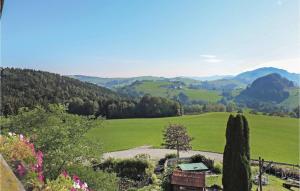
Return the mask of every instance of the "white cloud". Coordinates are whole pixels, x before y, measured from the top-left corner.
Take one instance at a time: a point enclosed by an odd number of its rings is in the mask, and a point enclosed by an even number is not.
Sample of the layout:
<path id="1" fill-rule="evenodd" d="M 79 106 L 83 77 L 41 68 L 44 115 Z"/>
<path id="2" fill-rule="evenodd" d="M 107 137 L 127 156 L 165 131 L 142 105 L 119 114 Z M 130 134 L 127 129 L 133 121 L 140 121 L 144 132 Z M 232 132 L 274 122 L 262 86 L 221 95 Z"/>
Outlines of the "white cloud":
<path id="1" fill-rule="evenodd" d="M 210 59 L 215 58 L 218 56 L 214 55 L 207 54 L 204 54 L 200 55 L 200 57 Z"/>
<path id="2" fill-rule="evenodd" d="M 204 59 L 205 62 L 212 63 L 218 63 L 223 62 L 223 60 L 215 58 L 211 58 L 207 59 Z"/>
<path id="3" fill-rule="evenodd" d="M 224 61 L 220 59 L 218 59 L 216 55 L 207 54 L 203 54 L 199 56 L 201 57 L 203 61 L 210 63 L 218 63 Z"/>

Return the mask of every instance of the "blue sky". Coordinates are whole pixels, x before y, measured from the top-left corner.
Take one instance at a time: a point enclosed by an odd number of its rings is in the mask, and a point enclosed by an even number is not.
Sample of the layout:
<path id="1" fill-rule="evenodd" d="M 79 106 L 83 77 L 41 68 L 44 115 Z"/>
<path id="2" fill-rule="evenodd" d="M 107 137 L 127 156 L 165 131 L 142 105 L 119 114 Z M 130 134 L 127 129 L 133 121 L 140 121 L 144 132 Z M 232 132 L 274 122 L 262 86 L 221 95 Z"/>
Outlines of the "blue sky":
<path id="1" fill-rule="evenodd" d="M 55 0 L 48 1 L 34 0 L 10 0 L 5 2 L 4 12 L 1 21 L 1 40 L 2 66 L 38 69 L 63 74 L 79 74 L 109 77 L 122 77 L 148 75 L 159 76 L 203 76 L 229 74 L 236 74 L 243 71 L 265 66 L 273 66 L 300 73 L 300 68 L 296 65 L 300 63 L 300 40 L 299 1 L 295 0 L 176 0 Z"/>

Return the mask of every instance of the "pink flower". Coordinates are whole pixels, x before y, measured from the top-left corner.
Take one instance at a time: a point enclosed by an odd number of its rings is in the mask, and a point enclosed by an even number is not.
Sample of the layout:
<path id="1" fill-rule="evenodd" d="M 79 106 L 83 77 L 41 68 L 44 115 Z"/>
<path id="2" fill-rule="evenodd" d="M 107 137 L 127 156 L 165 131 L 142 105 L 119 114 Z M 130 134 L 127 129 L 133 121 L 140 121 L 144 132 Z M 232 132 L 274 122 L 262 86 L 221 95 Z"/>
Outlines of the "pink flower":
<path id="1" fill-rule="evenodd" d="M 24 176 L 26 174 L 26 170 L 24 166 L 20 163 L 19 165 L 18 163 L 17 170 L 17 171 L 20 177 Z"/>
<path id="2" fill-rule="evenodd" d="M 79 177 L 75 175 L 73 175 L 73 180 L 76 181 L 80 181 Z"/>
<path id="3" fill-rule="evenodd" d="M 43 160 L 43 153 L 40 151 L 38 151 L 36 155 L 37 160 L 37 164 L 40 166 L 42 166 Z"/>
<path id="4" fill-rule="evenodd" d="M 43 172 L 39 172 L 38 174 L 38 178 L 40 182 L 44 182 L 44 177 L 42 173 Z"/>
<path id="5" fill-rule="evenodd" d="M 71 191 L 78 191 L 76 189 L 72 187 L 70 190 Z"/>
<path id="6" fill-rule="evenodd" d="M 64 170 L 63 170 L 62 174 L 64 177 L 68 177 L 68 173 Z"/>

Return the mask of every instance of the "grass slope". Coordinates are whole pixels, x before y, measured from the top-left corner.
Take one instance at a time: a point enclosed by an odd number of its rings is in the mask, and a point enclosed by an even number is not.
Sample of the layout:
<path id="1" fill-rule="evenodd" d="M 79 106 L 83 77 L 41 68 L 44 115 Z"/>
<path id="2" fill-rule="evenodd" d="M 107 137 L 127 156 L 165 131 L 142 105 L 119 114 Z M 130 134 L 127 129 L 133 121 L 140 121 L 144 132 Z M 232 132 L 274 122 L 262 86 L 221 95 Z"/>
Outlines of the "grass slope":
<path id="1" fill-rule="evenodd" d="M 289 91 L 289 97 L 279 104 L 281 106 L 288 107 L 286 108 L 292 109 L 296 108 L 296 107 L 299 103 L 300 100 L 298 99 L 300 98 L 299 95 L 300 89 L 296 87 L 297 88 L 291 88 Z"/>
<path id="2" fill-rule="evenodd" d="M 169 98 L 172 98 L 177 95 L 181 92 L 188 96 L 190 100 L 201 100 L 209 102 L 215 102 L 219 101 L 222 97 L 218 91 L 201 89 L 191 89 L 186 86 L 183 86 L 182 89 L 172 89 L 167 87 L 167 86 L 171 86 L 174 82 L 162 81 L 145 81 L 141 83 L 134 86 L 135 90 L 139 92 L 143 92 L 145 94 L 150 94 L 153 96 L 157 96 Z"/>
<path id="3" fill-rule="evenodd" d="M 225 141 L 225 129 L 229 113 L 207 113 L 207 114 L 165 118 L 139 119 L 126 119 L 108 120 L 104 122 L 104 127 L 94 129 L 88 133 L 89 138 L 98 140 L 104 143 L 104 151 L 111 151 L 122 150 L 143 145 L 152 145 L 156 147 L 160 147 L 162 140 L 162 129 L 170 123 L 177 123 L 184 124 L 188 129 L 191 136 L 195 138 L 192 143 L 194 150 L 201 150 L 219 152 L 223 152 Z M 299 152 L 298 149 L 299 137 L 298 120 L 290 118 L 272 117 L 267 116 L 246 114 L 250 127 L 250 132 L 251 150 L 252 158 L 258 158 L 259 155 L 266 160 L 270 160 L 291 163 L 298 163 Z"/>

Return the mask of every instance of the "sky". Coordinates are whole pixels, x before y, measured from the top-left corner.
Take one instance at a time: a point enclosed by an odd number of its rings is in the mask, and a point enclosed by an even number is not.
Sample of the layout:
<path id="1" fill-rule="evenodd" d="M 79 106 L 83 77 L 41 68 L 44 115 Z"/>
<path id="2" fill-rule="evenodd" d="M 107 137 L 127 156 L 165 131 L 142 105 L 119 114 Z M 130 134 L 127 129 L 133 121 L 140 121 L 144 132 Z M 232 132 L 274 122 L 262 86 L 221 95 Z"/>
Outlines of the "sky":
<path id="1" fill-rule="evenodd" d="M 1 20 L 1 66 L 6 67 L 27 68 L 47 71 L 66 75 L 77 74 L 107 77 L 125 77 L 150 75 L 167 77 L 182 76 L 234 75 L 241 72 L 261 67 L 273 66 L 293 72 L 300 73 L 300 5 L 298 0 L 134 0 L 53 0 L 49 1 L 35 0 L 11 0 L 5 1 L 3 14 Z"/>

